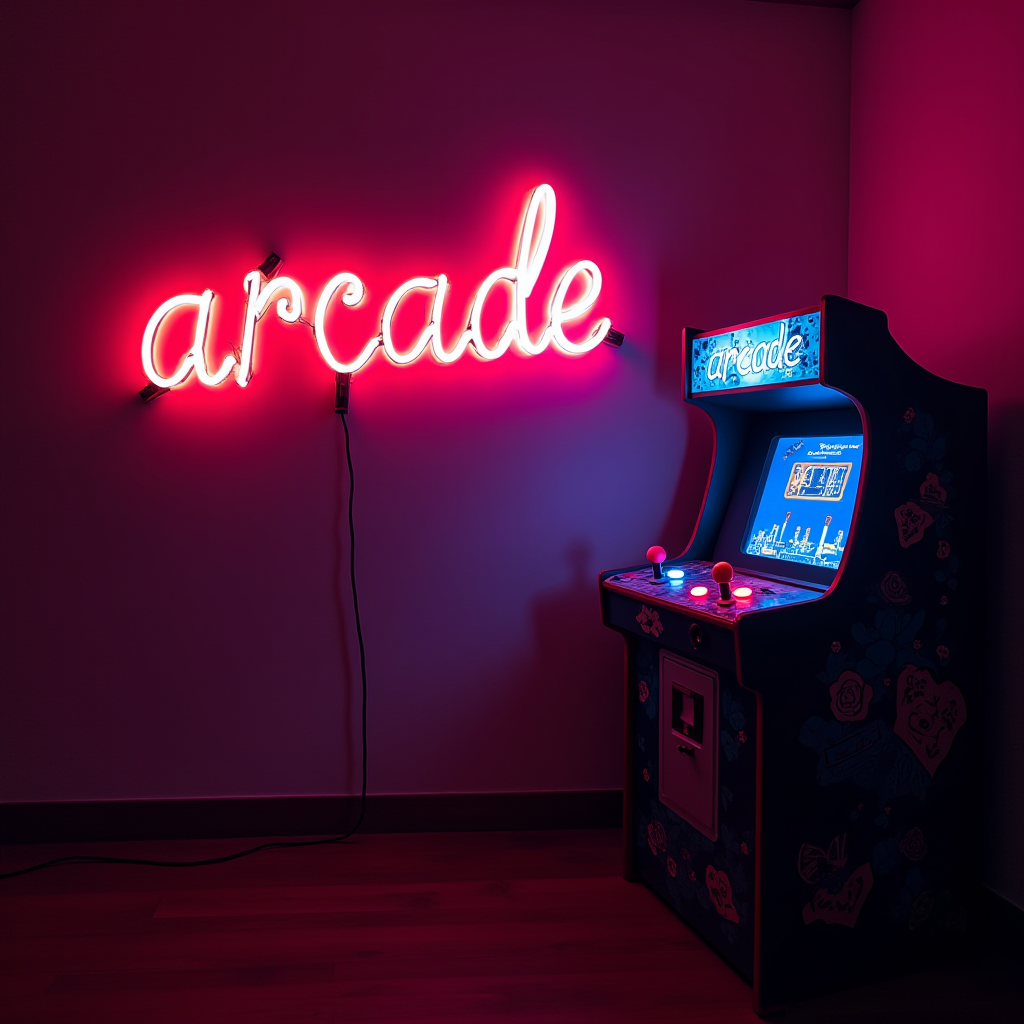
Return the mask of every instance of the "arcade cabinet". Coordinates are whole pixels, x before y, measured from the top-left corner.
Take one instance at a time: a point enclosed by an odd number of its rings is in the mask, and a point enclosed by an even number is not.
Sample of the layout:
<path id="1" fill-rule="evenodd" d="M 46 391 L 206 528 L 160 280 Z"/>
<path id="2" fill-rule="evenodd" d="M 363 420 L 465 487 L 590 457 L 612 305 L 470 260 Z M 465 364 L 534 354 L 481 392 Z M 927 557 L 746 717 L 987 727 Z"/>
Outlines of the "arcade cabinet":
<path id="1" fill-rule="evenodd" d="M 885 313 L 832 295 L 815 308 L 723 330 L 684 333 L 684 398 L 711 417 L 715 434 L 713 466 L 698 524 L 687 549 L 674 559 L 654 545 L 645 564 L 600 574 L 603 622 L 623 635 L 626 648 L 625 875 L 643 881 L 753 986 L 755 1010 L 762 1013 L 808 994 L 910 966 L 970 934 L 981 867 L 978 770 L 985 657 L 986 392 L 937 377 L 910 360 L 889 333 Z"/>

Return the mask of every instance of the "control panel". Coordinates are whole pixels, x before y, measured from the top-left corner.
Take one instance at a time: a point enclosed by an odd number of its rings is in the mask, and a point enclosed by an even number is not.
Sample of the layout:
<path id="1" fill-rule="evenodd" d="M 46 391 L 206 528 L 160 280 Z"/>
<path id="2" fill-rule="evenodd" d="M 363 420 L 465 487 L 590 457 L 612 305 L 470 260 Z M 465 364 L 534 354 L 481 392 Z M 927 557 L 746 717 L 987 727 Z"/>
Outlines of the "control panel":
<path id="1" fill-rule="evenodd" d="M 742 571 L 735 572 L 729 563 L 695 560 L 657 565 L 661 576 L 655 577 L 653 567 L 619 573 L 604 578 L 603 586 L 618 592 L 668 605 L 685 612 L 732 622 L 745 612 L 809 601 L 821 596 L 823 589 L 803 584 L 780 581 Z"/>

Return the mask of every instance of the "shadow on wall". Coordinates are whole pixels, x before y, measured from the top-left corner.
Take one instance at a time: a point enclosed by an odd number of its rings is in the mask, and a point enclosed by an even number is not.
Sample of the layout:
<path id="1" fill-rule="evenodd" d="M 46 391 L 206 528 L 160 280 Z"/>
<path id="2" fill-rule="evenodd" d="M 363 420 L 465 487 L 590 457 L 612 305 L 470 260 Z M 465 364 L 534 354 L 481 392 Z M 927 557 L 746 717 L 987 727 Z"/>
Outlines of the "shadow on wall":
<path id="1" fill-rule="evenodd" d="M 1024 744 L 1021 740 L 1020 724 L 1024 719 L 1024 673 L 1021 666 L 1020 640 L 1019 581 L 1024 579 L 1024 538 L 1019 527 L 1019 510 L 1024 508 L 1024 403 L 1016 402 L 997 407 L 990 412 L 989 472 L 989 507 L 997 513 L 989 518 L 988 550 L 991 554 L 988 571 L 989 605 L 994 611 L 989 623 L 989 684 L 986 700 L 985 744 L 986 754 L 986 848 L 988 852 L 986 878 L 1011 878 L 1019 875 L 1019 852 L 1024 842 L 1024 829 L 1020 815 L 992 814 L 992 809 L 1019 805 L 1020 786 L 1024 783 Z"/>
<path id="2" fill-rule="evenodd" d="M 661 543 L 672 558 L 681 553 L 689 543 L 699 518 L 712 466 L 714 431 L 710 417 L 700 409 L 684 404 L 684 383 L 683 332 L 686 327 L 711 329 L 716 325 L 688 323 L 687 318 L 705 305 L 701 300 L 701 276 L 708 270 L 694 254 L 682 250 L 658 271 L 658 316 L 653 387 L 655 393 L 674 400 L 682 406 L 685 418 L 686 443 L 675 489 L 668 507 L 660 536 L 643 543 L 643 549 L 654 543 Z M 675 468 L 666 466 L 666 473 Z"/>
<path id="3" fill-rule="evenodd" d="M 568 582 L 540 593 L 528 608 L 531 644 L 503 658 L 480 660 L 453 635 L 449 687 L 463 698 L 445 704 L 446 728 L 459 739 L 431 747 L 432 769 L 443 777 L 456 779 L 453 792 L 585 791 L 621 787 L 622 730 L 620 685 L 621 641 L 601 623 L 594 549 L 587 540 L 575 540 L 563 552 L 570 569 Z M 590 749 L 600 751 L 601 772 L 595 773 L 593 756 L 583 763 L 569 752 L 580 749 L 579 735 Z M 533 762 L 528 785 L 521 783 L 523 757 Z M 488 781 L 481 784 L 481 768 L 486 771 Z"/>
<path id="4" fill-rule="evenodd" d="M 565 558 L 570 570 L 570 578 L 565 586 L 542 593 L 531 603 L 531 616 L 539 660 L 558 676 L 564 678 L 573 673 L 593 678 L 595 669 L 607 675 L 606 664 L 593 645 L 585 642 L 600 618 L 599 591 L 597 577 L 599 570 L 594 567 L 593 548 L 588 540 L 576 540 L 565 549 Z"/>
<path id="5" fill-rule="evenodd" d="M 598 571 L 607 567 L 595 567 L 593 546 L 586 540 L 576 540 L 568 545 L 564 552 L 569 568 L 569 580 L 564 586 L 541 593 L 531 604 L 531 619 L 536 642 L 536 665 L 527 670 L 527 677 L 582 681 L 583 687 L 567 685 L 565 691 L 578 694 L 575 707 L 565 708 L 558 689 L 539 695 L 537 712 L 570 728 L 592 734 L 594 742 L 611 745 L 608 761 L 614 785 L 622 784 L 618 772 L 621 761 L 622 726 L 620 685 L 621 640 L 601 623 Z M 608 732 L 608 706 L 615 707 L 613 731 Z"/>
<path id="6" fill-rule="evenodd" d="M 687 444 L 675 491 L 670 502 L 662 532 L 668 543 L 663 544 L 671 556 L 681 553 L 688 544 L 700 516 L 707 485 L 711 470 L 714 431 L 710 418 L 702 410 L 688 406 L 685 411 Z"/>
<path id="7" fill-rule="evenodd" d="M 465 766 L 464 791 L 475 791 L 471 768 L 475 762 L 512 754 L 513 747 L 524 740 L 509 735 L 509 723 L 531 721 L 529 742 L 536 756 L 558 768 L 557 774 L 572 780 L 550 789 L 621 785 L 622 706 L 622 640 L 602 624 L 597 573 L 623 565 L 642 563 L 647 546 L 660 542 L 675 556 L 685 548 L 699 515 L 710 470 L 713 434 L 710 418 L 697 408 L 683 408 L 683 457 L 672 456 L 654 464 L 666 480 L 676 480 L 670 499 L 661 485 L 637 494 L 637 501 L 649 500 L 650 493 L 663 494 L 668 504 L 659 510 L 657 536 L 626 536 L 620 546 L 636 553 L 615 564 L 600 564 L 592 541 L 578 536 L 563 548 L 563 564 L 551 567 L 556 578 L 568 567 L 568 580 L 561 585 L 535 592 L 528 606 L 534 648 L 489 670 L 484 684 L 493 695 L 459 748 L 442 753 L 444 759 L 455 757 Z M 647 363 L 643 370 L 653 374 L 652 390 L 682 407 L 682 324 L 676 293 L 668 304 L 659 300 L 659 321 L 653 363 L 634 345 L 622 351 L 622 358 Z M 606 778 L 598 781 L 582 765 L 579 772 L 563 763 L 566 728 L 606 751 L 601 760 Z M 658 448 L 657 437 L 645 442 Z"/>
<path id="8" fill-rule="evenodd" d="M 361 679 L 357 672 L 358 661 L 353 659 L 349 631 L 353 597 L 350 578 L 350 547 L 348 511 L 350 481 L 346 454 L 344 429 L 336 429 L 335 434 L 335 472 L 333 534 L 333 594 L 336 611 L 338 644 L 341 671 L 345 674 L 340 686 L 345 696 L 341 703 L 340 735 L 351 738 L 354 734 L 353 703 L 355 692 L 361 689 Z M 357 768 L 357 745 L 351 741 L 343 744 L 345 753 L 342 768 L 342 792 L 350 793 L 358 790 L 362 780 Z"/>

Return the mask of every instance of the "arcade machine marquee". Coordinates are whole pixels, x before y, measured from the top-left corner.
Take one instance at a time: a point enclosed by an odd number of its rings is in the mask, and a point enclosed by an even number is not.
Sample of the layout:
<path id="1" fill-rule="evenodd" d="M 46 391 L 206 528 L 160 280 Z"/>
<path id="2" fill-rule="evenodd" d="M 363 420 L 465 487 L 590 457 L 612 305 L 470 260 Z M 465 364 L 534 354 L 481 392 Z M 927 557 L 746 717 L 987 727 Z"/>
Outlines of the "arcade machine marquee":
<path id="1" fill-rule="evenodd" d="M 712 417 L 715 435 L 713 466 L 700 516 L 688 549 L 672 559 L 657 544 L 647 550 L 647 563 L 600 574 L 603 622 L 623 635 L 626 645 L 625 875 L 643 881 L 753 985 L 755 1009 L 763 1013 L 804 995 L 910 965 L 971 935 L 980 856 L 977 768 L 985 659 L 983 593 L 986 393 L 936 377 L 910 360 L 889 333 L 884 312 L 829 295 L 817 307 L 725 330 L 684 332 L 684 399 Z"/>

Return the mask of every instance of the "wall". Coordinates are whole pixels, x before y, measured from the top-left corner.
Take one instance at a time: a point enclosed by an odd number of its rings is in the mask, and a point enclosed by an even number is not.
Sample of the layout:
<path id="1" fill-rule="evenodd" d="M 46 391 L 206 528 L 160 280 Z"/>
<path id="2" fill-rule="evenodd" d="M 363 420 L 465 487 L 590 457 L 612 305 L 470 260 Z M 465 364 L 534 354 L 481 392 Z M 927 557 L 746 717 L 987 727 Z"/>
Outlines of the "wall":
<path id="1" fill-rule="evenodd" d="M 680 328 L 726 324 L 803 306 L 846 285 L 850 13 L 711 0 L 660 4 L 408 4 L 176 4 L 172 13 L 143 5 L 6 4 L 3 36 L 6 299 L 3 306 L 3 713 L 0 719 L 0 799 L 18 801 L 358 792 L 358 676 L 349 585 L 342 422 L 332 413 L 333 383 L 305 328 L 264 321 L 251 386 L 205 390 L 193 382 L 144 406 L 138 342 L 149 315 L 167 296 L 209 287 L 219 293 L 213 347 L 222 354 L 240 331 L 243 277 L 273 247 L 309 296 L 337 269 L 358 270 L 371 294 L 364 314 L 350 314 L 351 338 L 369 338 L 384 297 L 407 276 L 444 271 L 453 281 L 450 333 L 483 275 L 509 260 L 524 195 L 542 180 L 556 187 L 559 213 L 544 289 L 559 265 L 591 257 L 605 273 L 598 310 L 627 332 L 627 346 L 573 360 L 558 356 L 395 368 L 378 358 L 356 377 L 351 415 L 358 567 L 369 676 L 370 792 L 594 790 L 621 784 L 621 640 L 599 624 L 596 572 L 640 560 L 651 542 L 682 550 L 699 506 L 710 457 L 708 428 L 680 404 Z"/>
<path id="2" fill-rule="evenodd" d="M 1024 436 L 1024 360 L 1020 351 L 1024 303 L 1024 132 L 1024 62 L 1024 6 L 1015 0 L 883 2 L 861 0 L 853 14 L 853 44 L 849 296 L 887 310 L 893 335 L 915 360 L 942 376 L 988 389 L 990 406 L 990 595 L 965 595 L 966 599 L 986 600 L 990 608 L 990 687 L 988 696 L 987 881 L 1002 894 L 1024 907 L 1024 883 L 1017 864 L 1024 835 L 1020 812 L 1024 757 L 1018 724 L 1024 717 L 1024 690 L 1018 648 L 1017 582 L 1024 577 L 1024 541 L 1010 512 L 1024 504 L 1022 440 Z"/>

